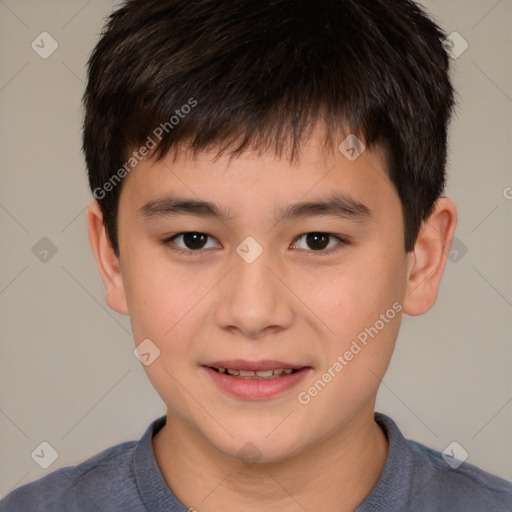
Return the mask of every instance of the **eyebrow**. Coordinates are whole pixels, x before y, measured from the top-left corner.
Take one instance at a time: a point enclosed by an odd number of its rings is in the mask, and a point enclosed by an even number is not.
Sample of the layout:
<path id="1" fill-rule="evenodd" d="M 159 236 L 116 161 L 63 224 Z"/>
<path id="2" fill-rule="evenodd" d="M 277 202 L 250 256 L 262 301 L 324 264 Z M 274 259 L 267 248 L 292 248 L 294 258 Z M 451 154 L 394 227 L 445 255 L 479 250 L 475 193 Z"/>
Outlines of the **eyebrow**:
<path id="1" fill-rule="evenodd" d="M 347 195 L 342 193 L 334 193 L 327 197 L 305 202 L 300 202 L 289 205 L 285 208 L 281 209 L 274 217 L 274 221 L 278 223 L 284 220 L 299 218 L 318 216 L 331 216 L 348 220 L 362 221 L 369 220 L 372 216 L 371 210 L 365 205 L 359 202 Z"/>
<path id="2" fill-rule="evenodd" d="M 331 216 L 347 220 L 362 221 L 369 220 L 372 216 L 371 210 L 365 205 L 342 193 L 334 193 L 327 197 L 314 200 L 294 203 L 280 209 L 273 217 L 276 224 L 282 221 L 297 218 L 320 216 Z M 208 201 L 179 197 L 166 197 L 148 202 L 137 212 L 144 218 L 149 219 L 157 217 L 166 217 L 178 215 L 190 215 L 204 217 L 218 218 L 222 220 L 233 220 L 234 216 L 226 209 L 220 205 Z"/>

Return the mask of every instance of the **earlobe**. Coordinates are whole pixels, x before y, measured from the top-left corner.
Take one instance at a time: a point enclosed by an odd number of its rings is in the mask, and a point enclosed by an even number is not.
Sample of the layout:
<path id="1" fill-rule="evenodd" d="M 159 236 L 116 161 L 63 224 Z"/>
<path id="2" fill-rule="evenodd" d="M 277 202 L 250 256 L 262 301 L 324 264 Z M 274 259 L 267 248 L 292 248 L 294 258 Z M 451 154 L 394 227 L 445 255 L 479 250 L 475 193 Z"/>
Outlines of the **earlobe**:
<path id="1" fill-rule="evenodd" d="M 109 307 L 119 313 L 128 315 L 128 311 L 124 285 L 119 260 L 114 251 L 104 225 L 102 212 L 98 203 L 94 201 L 89 206 L 87 210 L 87 218 L 89 238 L 92 250 L 102 279 L 106 290 L 106 302 Z"/>
<path id="2" fill-rule="evenodd" d="M 406 293 L 404 300 L 404 313 L 414 316 L 422 314 L 429 310 L 435 303 L 441 280 L 445 267 L 456 226 L 457 218 L 456 207 L 450 199 L 444 197 L 437 200 L 433 212 L 422 225 L 414 248 L 408 273 Z"/>

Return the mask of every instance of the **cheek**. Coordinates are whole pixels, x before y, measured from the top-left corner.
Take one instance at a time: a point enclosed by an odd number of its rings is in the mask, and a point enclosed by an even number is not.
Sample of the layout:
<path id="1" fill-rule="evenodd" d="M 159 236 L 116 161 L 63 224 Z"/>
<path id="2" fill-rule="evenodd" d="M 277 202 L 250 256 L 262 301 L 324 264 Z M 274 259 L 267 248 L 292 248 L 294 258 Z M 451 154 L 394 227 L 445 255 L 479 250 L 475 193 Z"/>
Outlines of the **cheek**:
<path id="1" fill-rule="evenodd" d="M 184 317 L 194 301 L 197 302 L 198 295 L 205 292 L 183 272 L 179 272 L 170 265 L 151 254 L 141 250 L 135 250 L 125 259 L 124 278 L 126 295 L 133 333 L 136 342 L 142 339 L 149 338 L 155 341 L 159 346 L 164 343 L 170 330 Z"/>
<path id="2" fill-rule="evenodd" d="M 133 333 L 136 343 L 139 339 L 149 338 L 157 342 L 162 339 L 163 335 L 171 328 L 173 320 L 173 298 L 171 294 L 167 293 L 168 289 L 162 280 L 154 279 L 154 276 L 146 272 L 139 272 L 131 280 L 129 288 L 127 291 L 128 305 Z"/>
<path id="3" fill-rule="evenodd" d="M 302 292 L 307 299 L 307 303 L 330 328 L 331 334 L 343 338 L 354 336 L 360 330 L 375 322 L 396 301 L 401 301 L 405 287 L 405 281 L 399 266 L 396 262 L 391 260 L 386 262 L 383 258 L 374 258 L 366 260 L 360 258 L 349 264 L 341 266 L 318 279 L 307 282 Z"/>
<path id="4" fill-rule="evenodd" d="M 394 347 L 400 324 L 403 295 L 405 288 L 405 276 L 402 263 L 403 255 L 395 255 L 383 252 L 379 253 L 377 248 L 373 251 L 366 251 L 367 257 L 354 258 L 351 263 L 340 267 L 319 284 L 309 283 L 308 297 L 313 301 L 307 304 L 329 328 L 323 341 L 323 351 L 326 357 L 322 362 L 322 372 L 329 369 L 336 374 L 330 393 L 324 395 L 325 400 L 333 392 L 332 399 L 337 400 L 340 392 L 345 396 L 344 400 L 355 400 L 356 396 L 369 395 L 376 391 L 389 363 Z M 357 391 L 349 397 L 343 390 L 347 386 Z"/>
<path id="5" fill-rule="evenodd" d="M 153 254 L 134 253 L 126 264 L 126 269 L 128 276 L 126 290 L 133 336 L 136 346 L 148 338 L 158 348 L 158 355 L 149 365 L 143 365 L 143 369 L 152 385 L 165 403 L 173 405 L 174 413 L 183 418 L 187 418 L 192 414 L 191 407 L 183 388 L 192 389 L 190 382 L 194 361 L 191 357 L 191 350 L 199 324 L 198 317 L 201 312 L 201 299 L 211 286 L 207 281 L 195 279 L 189 272 L 178 271 L 165 261 L 160 260 Z M 148 260 L 154 263 L 148 265 Z"/>

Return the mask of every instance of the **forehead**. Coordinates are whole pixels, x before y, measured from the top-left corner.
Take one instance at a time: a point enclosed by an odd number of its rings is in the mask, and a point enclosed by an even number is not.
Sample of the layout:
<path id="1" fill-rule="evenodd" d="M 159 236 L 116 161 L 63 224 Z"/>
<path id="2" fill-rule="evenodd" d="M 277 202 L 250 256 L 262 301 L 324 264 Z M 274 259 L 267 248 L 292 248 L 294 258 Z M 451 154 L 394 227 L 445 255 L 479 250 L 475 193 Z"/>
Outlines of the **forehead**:
<path id="1" fill-rule="evenodd" d="M 301 146 L 299 152 L 293 160 L 287 155 L 280 156 L 271 150 L 265 151 L 249 150 L 235 156 L 212 149 L 197 152 L 181 151 L 170 153 L 159 160 L 146 158 L 136 166 L 124 180 L 119 209 L 139 210 L 151 216 L 167 198 L 180 198 L 203 203 L 201 207 L 205 216 L 216 217 L 234 221 L 242 215 L 246 217 L 272 214 L 274 220 L 291 212 L 286 207 L 292 203 L 312 201 L 322 198 L 332 200 L 334 196 L 345 200 L 346 209 L 378 211 L 392 207 L 400 209 L 399 198 L 388 176 L 383 151 L 378 146 L 371 149 L 360 146 L 350 147 L 351 139 L 346 138 L 335 148 L 326 146 L 319 134 L 315 134 Z"/>

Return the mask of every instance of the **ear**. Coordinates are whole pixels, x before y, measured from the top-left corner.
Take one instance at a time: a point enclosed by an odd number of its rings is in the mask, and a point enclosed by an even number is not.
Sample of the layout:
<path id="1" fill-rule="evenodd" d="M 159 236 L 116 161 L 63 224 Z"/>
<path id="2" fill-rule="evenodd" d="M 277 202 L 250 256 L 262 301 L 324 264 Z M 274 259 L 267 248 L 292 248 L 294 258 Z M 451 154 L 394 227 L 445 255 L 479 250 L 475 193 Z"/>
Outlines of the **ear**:
<path id="1" fill-rule="evenodd" d="M 455 204 L 449 199 L 444 197 L 437 200 L 433 211 L 427 220 L 422 223 L 410 260 L 407 285 L 403 311 L 409 315 L 419 315 L 425 313 L 434 305 L 444 270 L 457 223 L 457 214 Z"/>
<path id="2" fill-rule="evenodd" d="M 114 251 L 104 225 L 102 212 L 97 201 L 93 201 L 89 206 L 87 210 L 87 216 L 88 230 L 91 247 L 102 279 L 106 290 L 106 302 L 109 307 L 119 313 L 128 315 L 128 311 L 126 298 L 119 260 Z"/>

